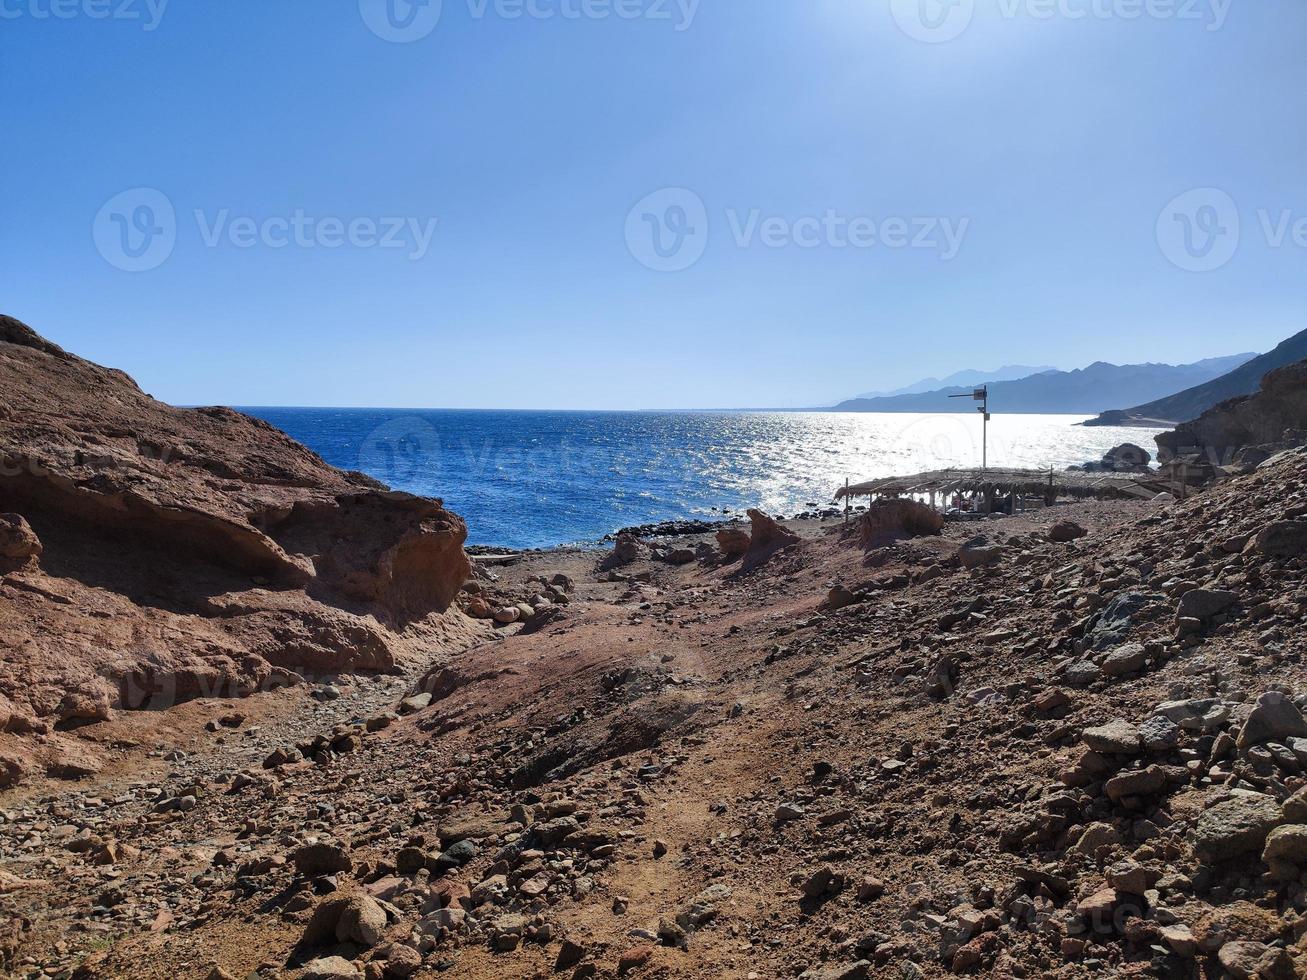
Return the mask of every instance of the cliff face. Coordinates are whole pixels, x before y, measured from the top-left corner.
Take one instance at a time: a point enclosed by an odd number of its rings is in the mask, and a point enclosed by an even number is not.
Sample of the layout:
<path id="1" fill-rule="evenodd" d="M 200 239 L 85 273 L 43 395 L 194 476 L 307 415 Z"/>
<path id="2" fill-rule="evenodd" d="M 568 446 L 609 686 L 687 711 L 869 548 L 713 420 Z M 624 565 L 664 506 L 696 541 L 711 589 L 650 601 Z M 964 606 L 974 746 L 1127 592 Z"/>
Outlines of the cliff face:
<path id="1" fill-rule="evenodd" d="M 1257 393 L 1227 400 L 1209 409 L 1196 419 L 1155 437 L 1163 454 L 1172 456 L 1194 450 L 1200 450 L 1219 466 L 1228 463 L 1239 449 L 1256 446 L 1277 446 L 1297 439 L 1285 435 L 1307 429 L 1307 361 L 1301 361 L 1266 374 Z"/>
<path id="2" fill-rule="evenodd" d="M 444 617 L 472 569 L 463 551 L 467 527 L 439 501 L 392 492 L 366 475 L 338 471 L 270 425 L 225 408 L 178 409 L 153 400 L 124 373 L 75 358 L 12 318 L 0 317 L 0 512 L 6 512 L 0 566 L 0 731 L 106 716 L 115 708 L 151 707 L 208 694 L 242 693 L 268 683 L 293 682 L 297 673 L 392 669 L 409 644 L 433 642 L 461 616 Z"/>

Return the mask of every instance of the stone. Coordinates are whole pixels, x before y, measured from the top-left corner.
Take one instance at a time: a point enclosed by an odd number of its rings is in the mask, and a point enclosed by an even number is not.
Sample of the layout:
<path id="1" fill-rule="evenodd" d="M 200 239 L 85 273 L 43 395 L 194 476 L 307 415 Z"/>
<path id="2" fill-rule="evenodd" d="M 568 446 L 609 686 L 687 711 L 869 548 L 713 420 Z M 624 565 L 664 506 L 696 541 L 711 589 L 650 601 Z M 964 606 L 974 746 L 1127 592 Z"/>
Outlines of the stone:
<path id="1" fill-rule="evenodd" d="M 973 569 L 996 564 L 1001 560 L 1004 554 L 1004 549 L 1000 546 L 992 545 L 982 540 L 974 539 L 962 546 L 958 553 L 958 558 L 963 567 L 967 569 Z"/>
<path id="2" fill-rule="evenodd" d="M 370 948 L 380 942 L 387 925 L 386 913 L 378 902 L 368 895 L 357 895 L 348 899 L 346 905 L 341 909 L 335 930 L 337 939 L 341 942 L 353 942 L 365 948 Z"/>
<path id="3" fill-rule="evenodd" d="M 1288 824 L 1279 826 L 1272 830 L 1268 836 L 1262 854 L 1262 860 L 1268 864 L 1275 862 L 1284 862 L 1300 867 L 1307 863 L 1307 824 Z"/>
<path id="4" fill-rule="evenodd" d="M 1202 620 L 1210 619 L 1224 612 L 1238 601 L 1238 595 L 1227 591 L 1194 589 L 1184 593 L 1181 597 L 1176 618 L 1192 618 Z"/>
<path id="5" fill-rule="evenodd" d="M 1200 856 L 1213 860 L 1228 860 L 1250 854 L 1260 853 L 1270 832 L 1285 820 L 1280 805 L 1271 797 L 1259 793 L 1238 792 L 1228 798 L 1215 803 L 1201 813 L 1190 837 L 1194 849 Z"/>
<path id="6" fill-rule="evenodd" d="M 1219 729 L 1229 717 L 1229 708 L 1214 698 L 1165 702 L 1157 707 L 1156 712 L 1174 722 L 1185 731 L 1209 732 Z"/>
<path id="7" fill-rule="evenodd" d="M 351 962 L 338 955 L 313 960 L 306 964 L 300 976 L 300 980 L 357 980 L 362 976 Z"/>
<path id="8" fill-rule="evenodd" d="M 557 955 L 554 965 L 554 971 L 559 972 L 575 966 L 583 961 L 588 954 L 587 947 L 569 939 L 564 939 Z"/>
<path id="9" fill-rule="evenodd" d="M 802 882 L 800 889 L 805 897 L 811 899 L 819 898 L 829 893 L 837 891 L 842 887 L 842 877 L 828 866 L 823 866 L 811 874 Z"/>
<path id="10" fill-rule="evenodd" d="M 1145 667 L 1147 660 L 1147 653 L 1142 644 L 1134 643 L 1121 646 L 1110 652 L 1103 660 L 1100 665 L 1102 673 L 1108 677 L 1115 677 L 1137 672 Z"/>
<path id="11" fill-rule="evenodd" d="M 885 890 L 885 883 L 877 877 L 867 877 L 862 879 L 858 886 L 857 893 L 857 900 L 861 902 L 871 901 L 882 896 Z"/>
<path id="12" fill-rule="evenodd" d="M 406 715 L 417 713 L 429 707 L 435 698 L 431 692 L 421 692 L 405 698 L 399 703 L 399 714 Z"/>
<path id="13" fill-rule="evenodd" d="M 1164 767 L 1153 765 L 1141 770 L 1135 770 L 1124 772 L 1109 780 L 1104 785 L 1104 791 L 1111 800 L 1118 802 L 1129 797 L 1141 797 L 1154 795 L 1162 790 L 1168 782 L 1168 774 Z"/>
<path id="14" fill-rule="evenodd" d="M 338 844 L 327 842 L 321 842 L 300 847 L 290 857 L 300 875 L 307 877 L 316 877 L 352 871 L 353 863 L 348 852 Z"/>
<path id="15" fill-rule="evenodd" d="M 1110 886 L 1118 891 L 1142 897 L 1148 889 L 1152 887 L 1160 877 L 1160 873 L 1134 860 L 1126 859 L 1115 863 L 1106 869 L 1105 875 Z"/>
<path id="16" fill-rule="evenodd" d="M 1282 741 L 1288 737 L 1307 737 L 1307 722 L 1295 703 L 1280 692 L 1272 691 L 1262 694 L 1239 733 L 1236 747 L 1241 751 L 1270 740 Z"/>
<path id="17" fill-rule="evenodd" d="M 497 610 L 494 615 L 494 621 L 502 625 L 509 625 L 517 622 L 522 616 L 521 610 L 515 606 L 506 606 Z"/>
<path id="18" fill-rule="evenodd" d="M 1179 726 L 1164 716 L 1152 716 L 1139 726 L 1139 735 L 1145 749 L 1151 752 L 1163 752 L 1171 750 L 1179 744 L 1181 733 Z"/>
<path id="19" fill-rule="evenodd" d="M 26 520 L 20 515 L 13 513 L 0 513 L 0 558 L 12 561 L 26 561 L 31 558 L 38 557 L 42 552 L 42 545 L 39 539 Z"/>
<path id="20" fill-rule="evenodd" d="M 1068 665 L 1062 675 L 1067 684 L 1077 687 L 1086 687 L 1100 680 L 1102 676 L 1102 670 L 1097 664 L 1090 660 L 1081 660 Z"/>
<path id="21" fill-rule="evenodd" d="M 1220 964 L 1236 980 L 1292 980 L 1296 975 L 1291 958 L 1286 950 L 1257 942 L 1243 941 L 1233 941 L 1222 946 L 1217 957 Z"/>
<path id="22" fill-rule="evenodd" d="M 748 552 L 751 541 L 750 534 L 741 528 L 723 528 L 716 533 L 716 538 L 719 550 L 727 557 L 741 557 Z"/>
<path id="23" fill-rule="evenodd" d="M 1087 536 L 1088 531 L 1076 522 L 1068 520 L 1056 522 L 1049 530 L 1048 536 L 1051 541 L 1059 543 L 1067 543 Z"/>
<path id="24" fill-rule="evenodd" d="M 1269 557 L 1288 558 L 1297 557 L 1307 553 L 1307 521 L 1298 520 L 1273 523 L 1259 531 L 1253 541 L 1253 546 L 1258 553 Z"/>
<path id="25" fill-rule="evenodd" d="M 399 943 L 391 943 L 380 952 L 384 953 L 384 977 L 388 980 L 403 980 L 416 974 L 422 968 L 422 956 L 412 947 Z"/>
<path id="26" fill-rule="evenodd" d="M 1137 728 L 1123 719 L 1115 719 L 1104 725 L 1085 729 L 1082 734 L 1083 741 L 1093 751 L 1111 755 L 1137 755 L 1141 748 L 1141 739 Z"/>

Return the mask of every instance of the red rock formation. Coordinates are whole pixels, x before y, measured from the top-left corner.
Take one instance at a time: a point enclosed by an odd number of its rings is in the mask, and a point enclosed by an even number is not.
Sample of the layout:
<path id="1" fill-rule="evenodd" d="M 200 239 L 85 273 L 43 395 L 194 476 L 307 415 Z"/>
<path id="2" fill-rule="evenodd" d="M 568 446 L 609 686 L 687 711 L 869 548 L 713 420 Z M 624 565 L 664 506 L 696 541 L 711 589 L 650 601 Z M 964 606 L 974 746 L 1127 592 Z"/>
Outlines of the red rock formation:
<path id="1" fill-rule="evenodd" d="M 1277 446 L 1300 441 L 1296 434 L 1307 428 L 1307 361 L 1300 361 L 1266 374 L 1257 393 L 1227 400 L 1209 409 L 1197 418 L 1155 438 L 1163 455 L 1168 458 L 1197 451 L 1214 464 L 1227 465 L 1239 449 L 1255 446 Z"/>
<path id="2" fill-rule="evenodd" d="M 145 395 L 126 374 L 72 356 L 12 318 L 0 317 L 0 512 L 0 556 L 0 693 L 11 717 L 62 720 L 105 717 L 114 707 L 136 708 L 293 680 L 292 673 L 391 669 L 409 645 L 434 635 L 471 570 L 463 549 L 467 528 L 439 502 L 392 491 L 362 474 L 338 471 L 273 426 L 226 408 L 179 409 Z"/>

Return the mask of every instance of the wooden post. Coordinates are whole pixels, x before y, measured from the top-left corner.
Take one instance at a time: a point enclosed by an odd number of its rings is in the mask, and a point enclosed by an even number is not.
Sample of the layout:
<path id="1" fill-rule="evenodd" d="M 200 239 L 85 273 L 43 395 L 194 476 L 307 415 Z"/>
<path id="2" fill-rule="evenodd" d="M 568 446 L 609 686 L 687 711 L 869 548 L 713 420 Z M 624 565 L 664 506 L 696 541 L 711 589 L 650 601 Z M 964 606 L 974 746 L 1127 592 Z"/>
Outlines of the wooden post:
<path id="1" fill-rule="evenodd" d="M 850 512 L 851 498 L 849 494 L 850 484 L 850 480 L 846 476 L 845 495 L 845 510 L 844 521 L 846 525 L 849 523 L 850 517 Z"/>

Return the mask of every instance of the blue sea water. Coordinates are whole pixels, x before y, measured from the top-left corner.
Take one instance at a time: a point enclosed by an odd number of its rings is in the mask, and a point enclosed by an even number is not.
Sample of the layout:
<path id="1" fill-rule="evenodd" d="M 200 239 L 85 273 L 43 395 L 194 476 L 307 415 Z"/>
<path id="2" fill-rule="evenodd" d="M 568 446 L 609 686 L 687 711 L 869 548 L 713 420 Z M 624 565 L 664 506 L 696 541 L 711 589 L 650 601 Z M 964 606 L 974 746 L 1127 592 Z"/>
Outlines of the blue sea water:
<path id="1" fill-rule="evenodd" d="M 664 520 L 719 517 L 754 506 L 786 516 L 829 501 L 847 477 L 854 482 L 942 467 L 980 465 L 981 423 L 978 415 L 921 415 L 806 412 L 657 412 L 483 411 L 290 408 L 247 408 L 343 469 L 360 470 L 398 489 L 439 498 L 468 521 L 470 544 L 526 548 L 594 542 L 618 528 Z M 1080 416 L 996 415 L 989 428 L 989 463 L 996 466 L 1060 467 L 1100 458 L 1105 450 L 1127 440 L 1151 447 L 1153 430 L 1077 427 Z"/>

